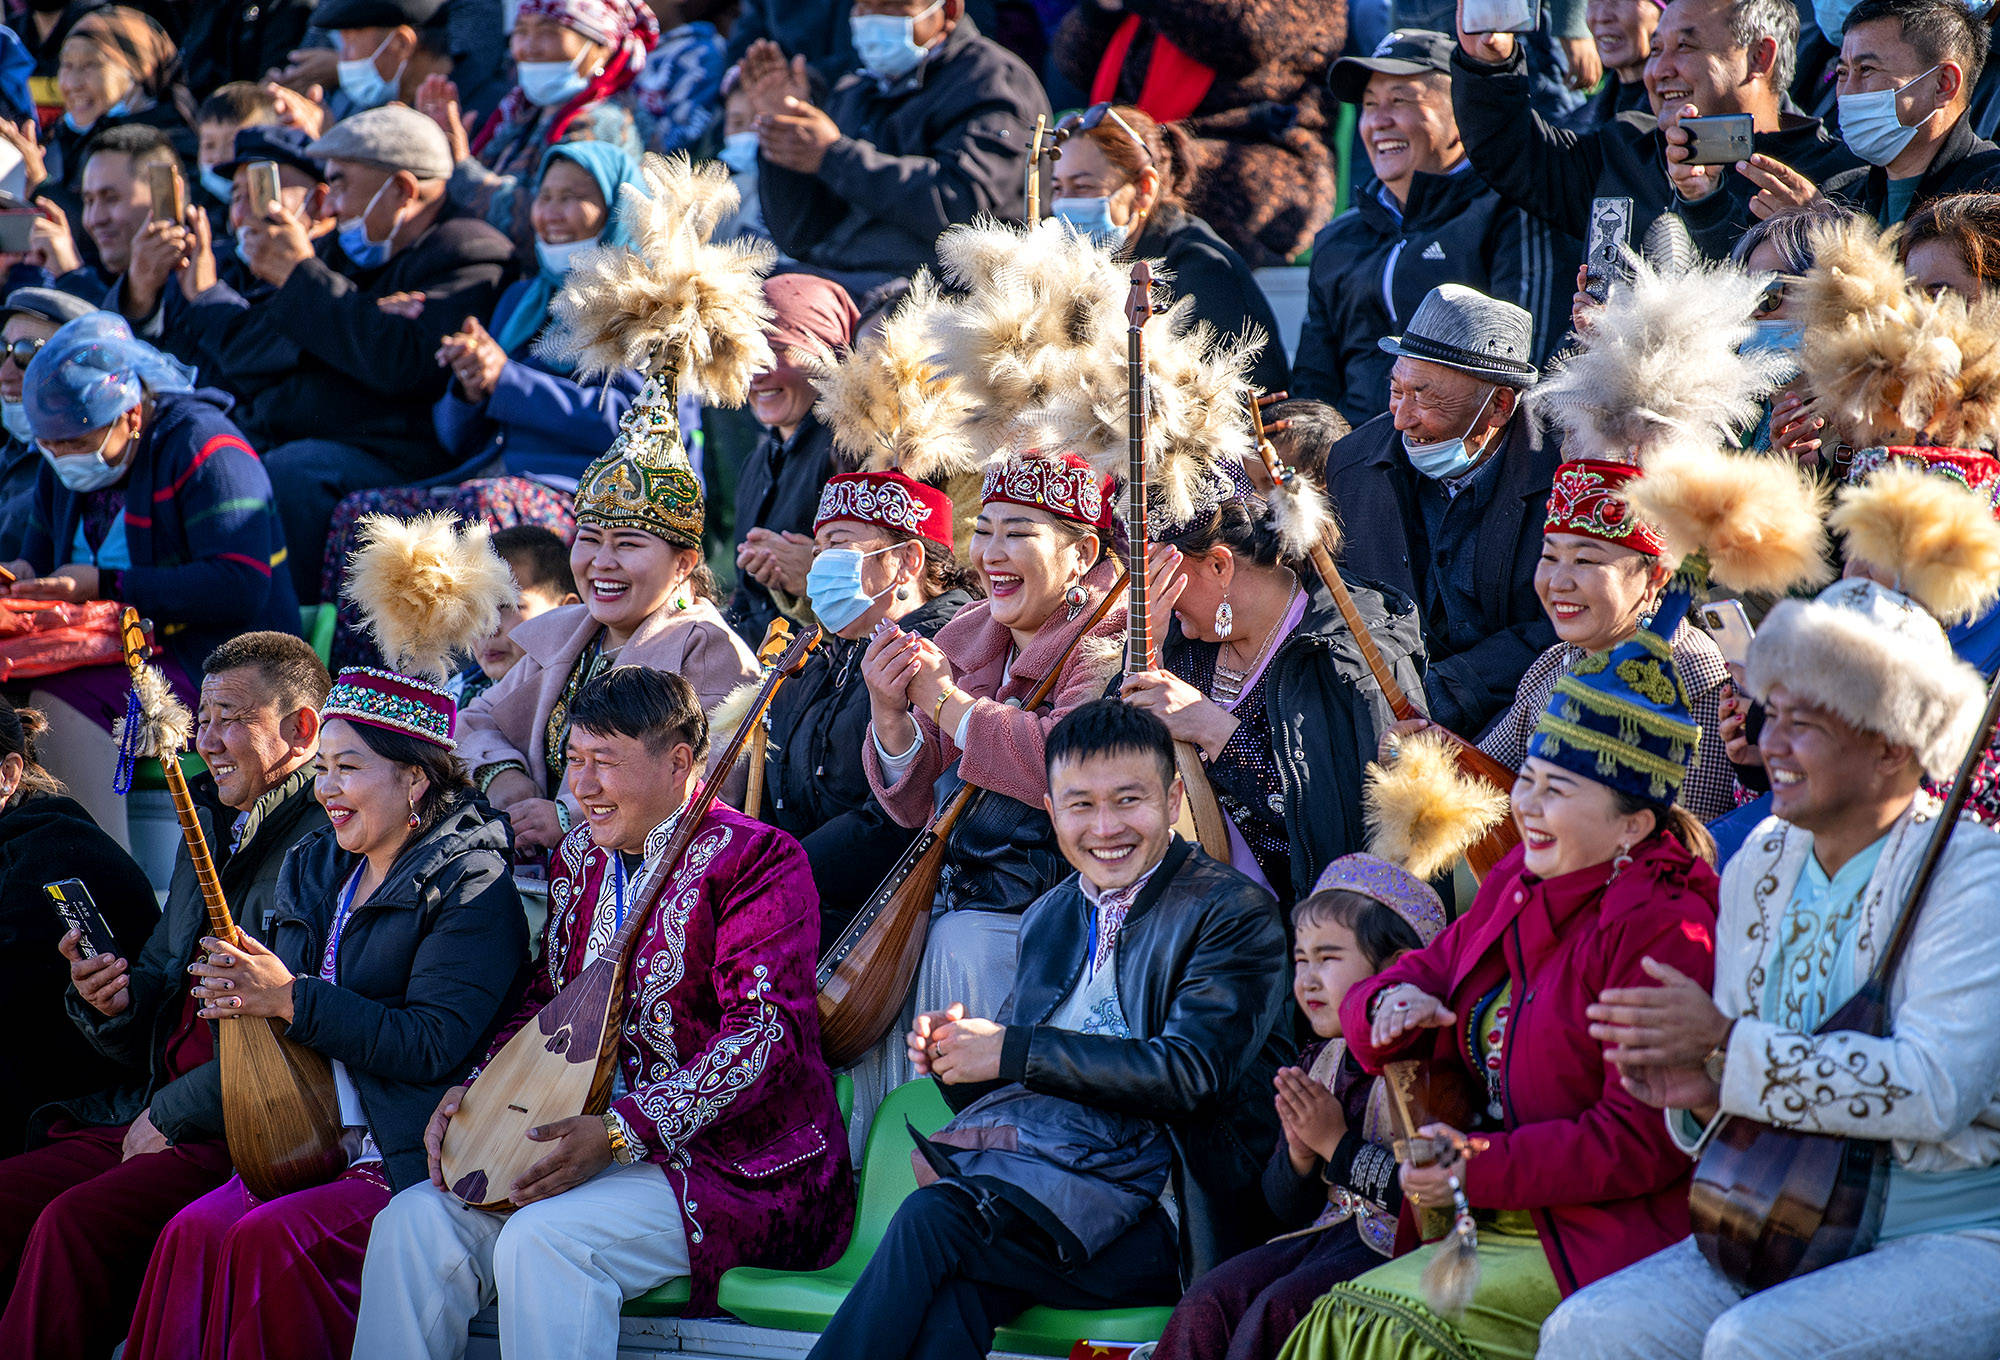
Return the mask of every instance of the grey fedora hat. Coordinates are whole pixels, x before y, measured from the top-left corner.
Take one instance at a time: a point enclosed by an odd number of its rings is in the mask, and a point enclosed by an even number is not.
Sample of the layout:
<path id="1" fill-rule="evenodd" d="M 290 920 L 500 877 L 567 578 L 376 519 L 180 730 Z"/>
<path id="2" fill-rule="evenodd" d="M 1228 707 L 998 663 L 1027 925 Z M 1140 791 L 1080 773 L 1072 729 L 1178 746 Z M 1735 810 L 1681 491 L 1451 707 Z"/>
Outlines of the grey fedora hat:
<path id="1" fill-rule="evenodd" d="M 1431 290 L 1416 309 L 1402 335 L 1380 338 L 1377 346 L 1388 353 L 1431 362 L 1465 371 L 1485 380 L 1515 388 L 1532 387 L 1540 376 L 1532 357 L 1533 316 L 1523 308 L 1461 284 L 1446 283 Z"/>

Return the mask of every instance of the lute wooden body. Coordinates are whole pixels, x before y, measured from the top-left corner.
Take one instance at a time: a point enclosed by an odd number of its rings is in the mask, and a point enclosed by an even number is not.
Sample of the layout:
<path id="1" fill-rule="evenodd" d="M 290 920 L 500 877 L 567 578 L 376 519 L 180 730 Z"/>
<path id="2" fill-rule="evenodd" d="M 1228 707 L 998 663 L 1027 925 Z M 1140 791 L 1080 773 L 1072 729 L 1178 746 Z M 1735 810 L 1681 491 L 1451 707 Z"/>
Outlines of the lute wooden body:
<path id="1" fill-rule="evenodd" d="M 931 913 L 952 828 L 983 790 L 965 783 L 947 801 L 817 963 L 817 1003 L 823 1054 L 830 1068 L 851 1066 L 878 1044 L 900 1017 L 925 947 Z M 1123 595 L 1124 580 L 1107 591 L 1054 666 L 1030 694 L 1023 708 L 1032 713 L 1047 701 L 1062 676 L 1069 657 Z"/>
<path id="2" fill-rule="evenodd" d="M 1754 1293 L 1867 1251 L 1874 1245 L 1886 1196 L 1889 1147 L 1887 1140 L 1854 1138 L 1784 1129 L 1746 1118 L 1728 1117 L 1716 1130 L 1695 1167 L 1689 1202 L 1692 1232 L 1706 1259 L 1741 1288 Z M 1991 686 L 1985 712 L 1941 811 L 1887 946 L 1857 992 L 1819 1027 L 1818 1034 L 1845 1030 L 1882 1037 L 1892 1029 L 1888 999 L 1894 975 L 1913 937 L 1915 923 L 2000 715 L 2000 682 Z"/>
<path id="3" fill-rule="evenodd" d="M 235 1016 L 216 1023 L 225 1140 L 235 1169 L 250 1192 L 264 1201 L 331 1181 L 349 1164 L 331 1064 L 318 1053 L 285 1038 L 285 1022 L 272 1017 Z M 239 938 L 175 750 L 157 754 L 204 901 L 211 936 L 232 944 Z M 143 627 L 136 610 L 126 609 L 121 620 L 126 662 L 135 679 L 149 656 Z"/>
<path id="4" fill-rule="evenodd" d="M 637 880 L 624 923 L 600 955 L 586 964 L 493 1058 L 470 1085 L 446 1130 L 439 1158 L 445 1184 L 454 1196 L 474 1209 L 512 1209 L 510 1193 L 525 1172 L 549 1153 L 551 1145 L 526 1138 L 529 1129 L 580 1115 L 604 1112 L 613 1080 L 626 1004 L 626 980 L 633 948 L 753 731 L 757 730 L 780 683 L 800 669 L 822 636 L 815 624 L 802 631 L 768 669 L 755 700 L 699 789 L 689 798 L 666 849 Z"/>
<path id="5" fill-rule="evenodd" d="M 1425 717 L 1403 691 L 1369 631 L 1328 549 L 1321 543 L 1310 550 L 1312 564 L 1334 600 L 1392 714 L 1399 721 Z M 1517 775 L 1463 738 L 1443 728 L 1433 726 L 1450 744 L 1461 772 L 1505 792 L 1510 791 Z M 1511 816 L 1506 816 L 1478 842 L 1465 851 L 1466 862 L 1474 877 L 1481 880 L 1506 853 L 1519 843 L 1519 830 Z M 1282 464 L 1263 427 L 1261 410 L 1253 401 L 1252 414 L 1260 454 L 1274 483 L 1290 487 L 1299 474 Z"/>

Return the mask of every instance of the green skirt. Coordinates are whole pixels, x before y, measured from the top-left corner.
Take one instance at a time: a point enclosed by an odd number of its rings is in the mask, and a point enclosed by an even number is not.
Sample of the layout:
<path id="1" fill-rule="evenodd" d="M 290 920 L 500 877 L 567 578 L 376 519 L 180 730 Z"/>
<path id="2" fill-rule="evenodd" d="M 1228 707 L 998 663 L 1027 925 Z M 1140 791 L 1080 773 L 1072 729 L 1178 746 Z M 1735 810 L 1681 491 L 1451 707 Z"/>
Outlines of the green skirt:
<path id="1" fill-rule="evenodd" d="M 1462 1318 L 1446 1320 L 1425 1305 L 1419 1278 L 1437 1246 L 1424 1247 L 1335 1287 L 1315 1304 L 1288 1340 L 1278 1360 L 1533 1360 L 1541 1324 L 1560 1302 L 1560 1292 L 1530 1218 L 1523 1212 L 1505 1212 L 1481 1222 L 1478 1249 L 1481 1274 L 1474 1298 Z"/>

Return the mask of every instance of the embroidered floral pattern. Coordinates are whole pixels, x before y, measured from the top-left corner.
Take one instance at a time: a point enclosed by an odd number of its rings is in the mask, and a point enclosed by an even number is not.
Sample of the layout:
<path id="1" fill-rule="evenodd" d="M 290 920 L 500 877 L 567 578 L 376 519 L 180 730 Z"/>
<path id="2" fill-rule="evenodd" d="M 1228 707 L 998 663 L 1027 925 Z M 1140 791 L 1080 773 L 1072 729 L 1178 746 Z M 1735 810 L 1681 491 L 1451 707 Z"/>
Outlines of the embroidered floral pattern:
<path id="1" fill-rule="evenodd" d="M 1105 515 L 1103 484 L 1083 460 L 1072 456 L 1060 459 L 1037 455 L 1022 455 L 1009 458 L 986 472 L 981 489 L 981 502 L 1003 501 L 1043 509 L 1062 518 L 1097 527 Z"/>
<path id="2" fill-rule="evenodd" d="M 1839 1035 L 1808 1035 L 1779 1032 L 1766 1041 L 1764 1055 L 1764 1084 L 1758 1103 L 1778 1124 L 1813 1129 L 1821 1127 L 1820 1112 L 1838 1108 L 1849 1119 L 1885 1118 L 1913 1091 L 1896 1083 L 1885 1064 L 1862 1051 L 1848 1047 Z"/>
<path id="3" fill-rule="evenodd" d="M 754 1083 L 763 1071 L 772 1048 L 784 1038 L 784 1027 L 777 1007 L 769 998 L 768 968 L 760 963 L 752 971 L 754 980 L 747 998 L 754 1003 L 754 1014 L 742 1028 L 722 1033 L 699 1060 L 635 1091 L 634 1098 L 667 1146 L 681 1147 L 717 1118 L 736 1095 Z"/>
<path id="4" fill-rule="evenodd" d="M 1626 501 L 1616 491 L 1638 474 L 1637 466 L 1598 460 L 1566 461 L 1556 472 L 1546 512 L 1544 532 L 1576 534 L 1596 538 L 1658 557 L 1666 548 L 1651 525 L 1633 516 Z"/>

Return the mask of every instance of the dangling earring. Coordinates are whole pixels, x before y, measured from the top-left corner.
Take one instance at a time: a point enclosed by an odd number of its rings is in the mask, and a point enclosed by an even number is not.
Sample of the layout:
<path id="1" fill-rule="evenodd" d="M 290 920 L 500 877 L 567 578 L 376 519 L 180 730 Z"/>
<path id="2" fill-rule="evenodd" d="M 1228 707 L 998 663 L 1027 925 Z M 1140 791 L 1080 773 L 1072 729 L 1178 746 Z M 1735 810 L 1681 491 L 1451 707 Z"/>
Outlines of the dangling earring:
<path id="1" fill-rule="evenodd" d="M 1217 607 L 1214 619 L 1214 629 L 1218 639 L 1226 640 L 1233 634 L 1233 609 L 1225 595 Z"/>
<path id="2" fill-rule="evenodd" d="M 1621 843 L 1613 860 L 1610 878 L 1615 880 L 1624 869 L 1630 866 L 1633 861 L 1630 852 L 1631 846 L 1627 843 Z"/>
<path id="3" fill-rule="evenodd" d="M 1064 595 L 1068 621 L 1073 621 L 1079 616 L 1088 600 L 1087 591 L 1079 584 L 1070 586 Z"/>
<path id="4" fill-rule="evenodd" d="M 413 787 L 410 794 L 410 809 L 407 823 L 410 829 L 416 829 L 420 824 L 421 819 L 416 808 L 417 796 Z"/>
<path id="5" fill-rule="evenodd" d="M 668 602 L 676 612 L 684 612 L 691 608 L 693 602 L 685 577 L 682 582 L 675 587 Z"/>

